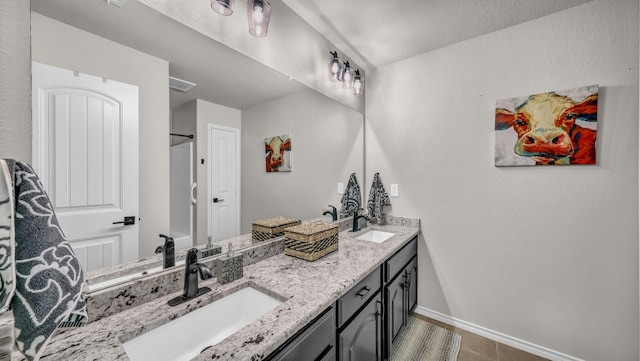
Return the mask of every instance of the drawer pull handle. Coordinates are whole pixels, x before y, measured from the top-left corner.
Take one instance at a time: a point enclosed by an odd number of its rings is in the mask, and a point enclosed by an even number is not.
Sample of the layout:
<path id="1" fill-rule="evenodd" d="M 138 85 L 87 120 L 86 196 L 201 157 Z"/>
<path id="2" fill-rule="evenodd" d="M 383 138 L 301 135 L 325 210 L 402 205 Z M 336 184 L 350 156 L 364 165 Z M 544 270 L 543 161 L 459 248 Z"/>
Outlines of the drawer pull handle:
<path id="1" fill-rule="evenodd" d="M 366 286 L 365 286 L 355 294 L 357 295 L 355 296 L 360 296 L 361 300 L 362 299 L 370 292 L 371 288 Z"/>

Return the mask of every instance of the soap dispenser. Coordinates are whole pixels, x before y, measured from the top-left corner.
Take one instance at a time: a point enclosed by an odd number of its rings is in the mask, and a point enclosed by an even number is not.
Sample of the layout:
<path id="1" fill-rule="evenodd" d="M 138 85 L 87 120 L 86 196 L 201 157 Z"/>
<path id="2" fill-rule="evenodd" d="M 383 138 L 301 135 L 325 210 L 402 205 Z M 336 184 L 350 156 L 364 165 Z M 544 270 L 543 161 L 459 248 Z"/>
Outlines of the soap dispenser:
<path id="1" fill-rule="evenodd" d="M 232 247 L 231 242 L 228 245 L 228 250 L 226 255 L 221 257 L 216 260 L 216 272 L 218 283 L 225 284 L 233 281 L 243 277 L 243 258 L 242 254 L 236 255 Z"/>
<path id="2" fill-rule="evenodd" d="M 208 236 L 206 245 L 204 249 L 200 250 L 199 257 L 202 258 L 209 257 L 218 254 L 222 253 L 222 247 L 219 245 L 214 245 L 213 241 L 211 236 Z"/>

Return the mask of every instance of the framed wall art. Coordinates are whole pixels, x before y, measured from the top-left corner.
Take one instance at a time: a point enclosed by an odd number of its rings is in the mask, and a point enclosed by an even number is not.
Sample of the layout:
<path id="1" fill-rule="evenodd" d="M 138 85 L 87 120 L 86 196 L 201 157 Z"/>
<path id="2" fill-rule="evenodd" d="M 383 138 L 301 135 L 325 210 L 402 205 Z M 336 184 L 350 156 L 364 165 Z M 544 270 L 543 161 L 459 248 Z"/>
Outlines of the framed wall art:
<path id="1" fill-rule="evenodd" d="M 528 96 L 503 99 L 496 102 L 495 125 L 495 166 L 557 165 L 596 164 L 596 152 L 598 85 L 593 85 L 573 89 L 536 94 Z"/>

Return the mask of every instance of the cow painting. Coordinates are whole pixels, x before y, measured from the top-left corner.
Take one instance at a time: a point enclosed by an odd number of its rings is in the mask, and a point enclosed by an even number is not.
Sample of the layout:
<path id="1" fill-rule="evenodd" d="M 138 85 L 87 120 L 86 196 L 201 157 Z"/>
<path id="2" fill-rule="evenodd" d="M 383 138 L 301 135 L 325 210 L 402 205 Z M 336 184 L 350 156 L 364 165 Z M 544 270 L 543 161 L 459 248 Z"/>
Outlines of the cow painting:
<path id="1" fill-rule="evenodd" d="M 290 154 L 291 148 L 291 141 L 290 136 L 286 135 L 265 138 L 266 172 L 290 172 L 291 170 Z"/>
<path id="2" fill-rule="evenodd" d="M 526 98 L 511 98 L 498 101 L 496 105 L 495 121 L 496 141 L 495 166 L 529 165 L 551 165 L 596 164 L 597 109 L 598 95 L 598 86 L 589 86 L 565 91 L 551 92 L 532 95 Z"/>

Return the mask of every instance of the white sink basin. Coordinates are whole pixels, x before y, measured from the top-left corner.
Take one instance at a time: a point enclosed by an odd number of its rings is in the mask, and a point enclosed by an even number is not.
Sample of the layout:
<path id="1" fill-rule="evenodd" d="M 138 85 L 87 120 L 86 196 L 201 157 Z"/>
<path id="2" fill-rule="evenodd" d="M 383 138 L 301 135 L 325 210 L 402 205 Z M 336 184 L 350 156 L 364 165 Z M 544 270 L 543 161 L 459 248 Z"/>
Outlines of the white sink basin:
<path id="1" fill-rule="evenodd" d="M 375 230 L 371 230 L 365 233 L 364 233 L 356 238 L 357 240 L 361 240 L 366 241 L 377 243 L 381 243 L 385 241 L 396 234 L 382 231 Z"/>
<path id="2" fill-rule="evenodd" d="M 189 313 L 170 322 L 137 337 L 123 344 L 124 349 L 131 361 L 177 361 L 190 360 L 200 354 L 202 350 L 221 341 L 245 326 L 253 322 L 282 303 L 282 302 L 251 287 L 247 287 L 240 290 L 199 309 Z"/>

